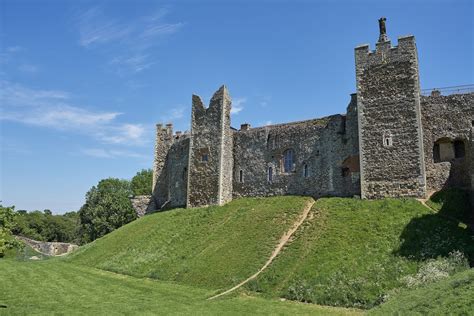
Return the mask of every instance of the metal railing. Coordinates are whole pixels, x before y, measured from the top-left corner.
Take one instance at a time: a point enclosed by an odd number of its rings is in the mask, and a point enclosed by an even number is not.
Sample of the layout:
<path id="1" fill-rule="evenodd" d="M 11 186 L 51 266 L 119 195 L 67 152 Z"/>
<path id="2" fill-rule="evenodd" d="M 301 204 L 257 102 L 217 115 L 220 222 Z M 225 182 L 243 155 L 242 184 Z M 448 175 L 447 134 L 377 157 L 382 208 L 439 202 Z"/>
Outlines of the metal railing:
<path id="1" fill-rule="evenodd" d="M 421 95 L 426 96 L 448 95 L 457 94 L 461 94 L 474 93 L 474 84 L 468 84 L 470 85 L 465 85 L 446 87 L 438 88 L 426 89 L 422 89 L 421 91 Z"/>

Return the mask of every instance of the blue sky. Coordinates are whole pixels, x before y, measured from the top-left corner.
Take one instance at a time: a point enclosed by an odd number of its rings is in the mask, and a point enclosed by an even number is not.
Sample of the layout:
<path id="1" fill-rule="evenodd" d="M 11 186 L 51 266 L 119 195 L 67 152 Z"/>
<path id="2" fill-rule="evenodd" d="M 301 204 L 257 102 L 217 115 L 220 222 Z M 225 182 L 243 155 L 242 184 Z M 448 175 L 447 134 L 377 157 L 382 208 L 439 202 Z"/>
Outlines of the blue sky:
<path id="1" fill-rule="evenodd" d="M 234 102 L 233 127 L 247 121 L 254 126 L 305 119 L 345 112 L 351 93 L 355 92 L 354 47 L 367 42 L 373 48 L 378 36 L 377 18 L 387 16 L 387 32 L 394 45 L 398 36 L 412 34 L 416 36 L 420 63 L 421 88 L 453 86 L 474 83 L 473 18 L 473 1 L 226 1 L 48 1 L 0 0 L 0 77 L 1 171 L 0 198 L 2 205 L 15 205 L 17 209 L 50 209 L 56 213 L 80 209 L 87 191 L 101 179 L 109 177 L 130 178 L 140 169 L 151 167 L 153 157 L 154 125 L 159 122 L 173 122 L 177 131 L 189 129 L 191 96 L 194 92 L 207 100 L 220 85 L 227 84 Z"/>

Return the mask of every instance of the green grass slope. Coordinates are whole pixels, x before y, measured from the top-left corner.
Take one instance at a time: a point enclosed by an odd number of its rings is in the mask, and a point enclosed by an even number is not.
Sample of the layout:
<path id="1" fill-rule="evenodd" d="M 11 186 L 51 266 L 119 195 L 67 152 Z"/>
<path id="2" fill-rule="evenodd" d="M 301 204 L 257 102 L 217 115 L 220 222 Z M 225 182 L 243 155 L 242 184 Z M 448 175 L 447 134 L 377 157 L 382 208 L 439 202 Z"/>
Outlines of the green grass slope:
<path id="1" fill-rule="evenodd" d="M 474 315 L 474 269 L 470 269 L 463 272 L 458 273 L 453 276 L 425 286 L 400 292 L 389 299 L 388 302 L 370 311 L 369 315 L 411 315 L 415 314 L 430 315 Z"/>
<path id="2" fill-rule="evenodd" d="M 359 315 L 361 311 L 324 307 L 313 305 L 243 296 L 235 296 L 220 300 L 209 301 L 205 299 L 210 295 L 210 291 L 166 282 L 131 277 L 83 266 L 79 266 L 55 259 L 24 262 L 8 259 L 0 259 L 0 315 L 7 315 Z"/>
<path id="3" fill-rule="evenodd" d="M 434 258 L 448 257 L 450 252 L 457 250 L 462 252 L 472 260 L 474 253 L 472 236 L 466 226 L 437 214 L 414 199 L 390 199 L 373 201 L 339 198 L 325 198 L 317 201 L 312 210 L 312 216 L 296 234 L 292 243 L 288 245 L 270 267 L 254 281 L 247 285 L 247 289 L 263 293 L 268 296 L 282 296 L 290 299 L 326 305 L 363 307 L 370 308 L 382 302 L 388 292 L 392 289 L 404 286 L 404 278 L 410 275 L 415 275 L 425 262 Z"/>
<path id="4" fill-rule="evenodd" d="M 231 287 L 256 272 L 267 260 L 281 237 L 292 225 L 310 199 L 302 197 L 288 197 L 254 198 L 236 200 L 222 207 L 214 207 L 195 209 L 178 209 L 146 216 L 123 227 L 84 247 L 68 258 L 71 262 L 138 277 L 147 277 L 217 290 Z"/>

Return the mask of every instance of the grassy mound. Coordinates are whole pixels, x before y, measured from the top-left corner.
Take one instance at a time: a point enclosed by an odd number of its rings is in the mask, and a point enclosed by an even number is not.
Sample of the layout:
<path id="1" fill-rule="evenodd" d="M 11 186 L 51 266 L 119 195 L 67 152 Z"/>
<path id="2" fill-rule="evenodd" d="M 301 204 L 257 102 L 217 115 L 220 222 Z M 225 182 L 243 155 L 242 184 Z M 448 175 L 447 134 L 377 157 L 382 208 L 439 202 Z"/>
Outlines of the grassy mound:
<path id="1" fill-rule="evenodd" d="M 171 283 L 131 277 L 92 268 L 66 263 L 62 260 L 54 259 L 39 261 L 20 262 L 10 259 L 0 259 L 0 314 L 17 315 L 176 315 L 359 315 L 361 311 L 326 307 L 243 296 L 235 296 L 220 300 L 209 301 L 210 291 Z"/>
<path id="2" fill-rule="evenodd" d="M 462 252 L 472 260 L 474 253 L 473 245 L 469 229 L 432 211 L 414 199 L 391 199 L 372 201 L 338 198 L 325 198 L 317 201 L 312 210 L 312 218 L 305 223 L 303 229 L 298 230 L 293 241 L 264 273 L 248 285 L 247 289 L 263 293 L 269 296 L 283 296 L 290 299 L 326 305 L 363 307 L 370 308 L 382 302 L 386 294 L 392 289 L 404 286 L 404 280 L 407 276 L 415 275 L 427 260 L 441 259 L 456 251 Z"/>
<path id="3" fill-rule="evenodd" d="M 369 312 L 372 315 L 409 315 L 413 314 L 432 315 L 472 315 L 474 308 L 474 301 L 473 297 L 474 289 L 474 269 L 470 269 L 453 276 L 425 286 L 400 292 L 392 297 L 385 303 Z"/>
<path id="4" fill-rule="evenodd" d="M 127 225 L 80 249 L 67 259 L 75 263 L 94 267 L 123 274 L 178 282 L 184 284 L 212 289 L 222 289 L 234 285 L 256 272 L 267 260 L 280 238 L 300 215 L 309 198 L 299 197 L 275 197 L 260 199 L 256 198 L 236 200 L 222 207 L 214 207 L 195 209 L 179 209 L 146 216 Z"/>

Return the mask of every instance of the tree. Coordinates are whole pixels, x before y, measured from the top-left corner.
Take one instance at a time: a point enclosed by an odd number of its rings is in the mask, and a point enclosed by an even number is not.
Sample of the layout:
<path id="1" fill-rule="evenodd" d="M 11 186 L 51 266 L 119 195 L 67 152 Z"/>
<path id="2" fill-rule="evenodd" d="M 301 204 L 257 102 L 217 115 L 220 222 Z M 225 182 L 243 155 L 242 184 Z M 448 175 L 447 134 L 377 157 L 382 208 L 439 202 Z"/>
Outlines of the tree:
<path id="1" fill-rule="evenodd" d="M 85 243 L 90 242 L 134 220 L 137 216 L 131 204 L 129 197 L 132 194 L 130 182 L 126 180 L 122 180 L 114 178 L 109 178 L 100 181 L 97 186 L 93 186 L 86 194 L 86 201 L 79 211 L 80 229 L 80 233 L 81 241 Z"/>
<path id="2" fill-rule="evenodd" d="M 131 183 L 131 187 L 133 195 L 148 195 L 152 194 L 152 184 L 153 174 L 152 169 L 142 169 L 141 171 L 137 172 L 137 174 L 132 178 Z"/>
<path id="3" fill-rule="evenodd" d="M 19 247 L 21 244 L 13 236 L 11 231 L 15 225 L 15 218 L 14 207 L 4 207 L 0 204 L 0 259 L 5 255 L 5 251 L 12 248 Z"/>

